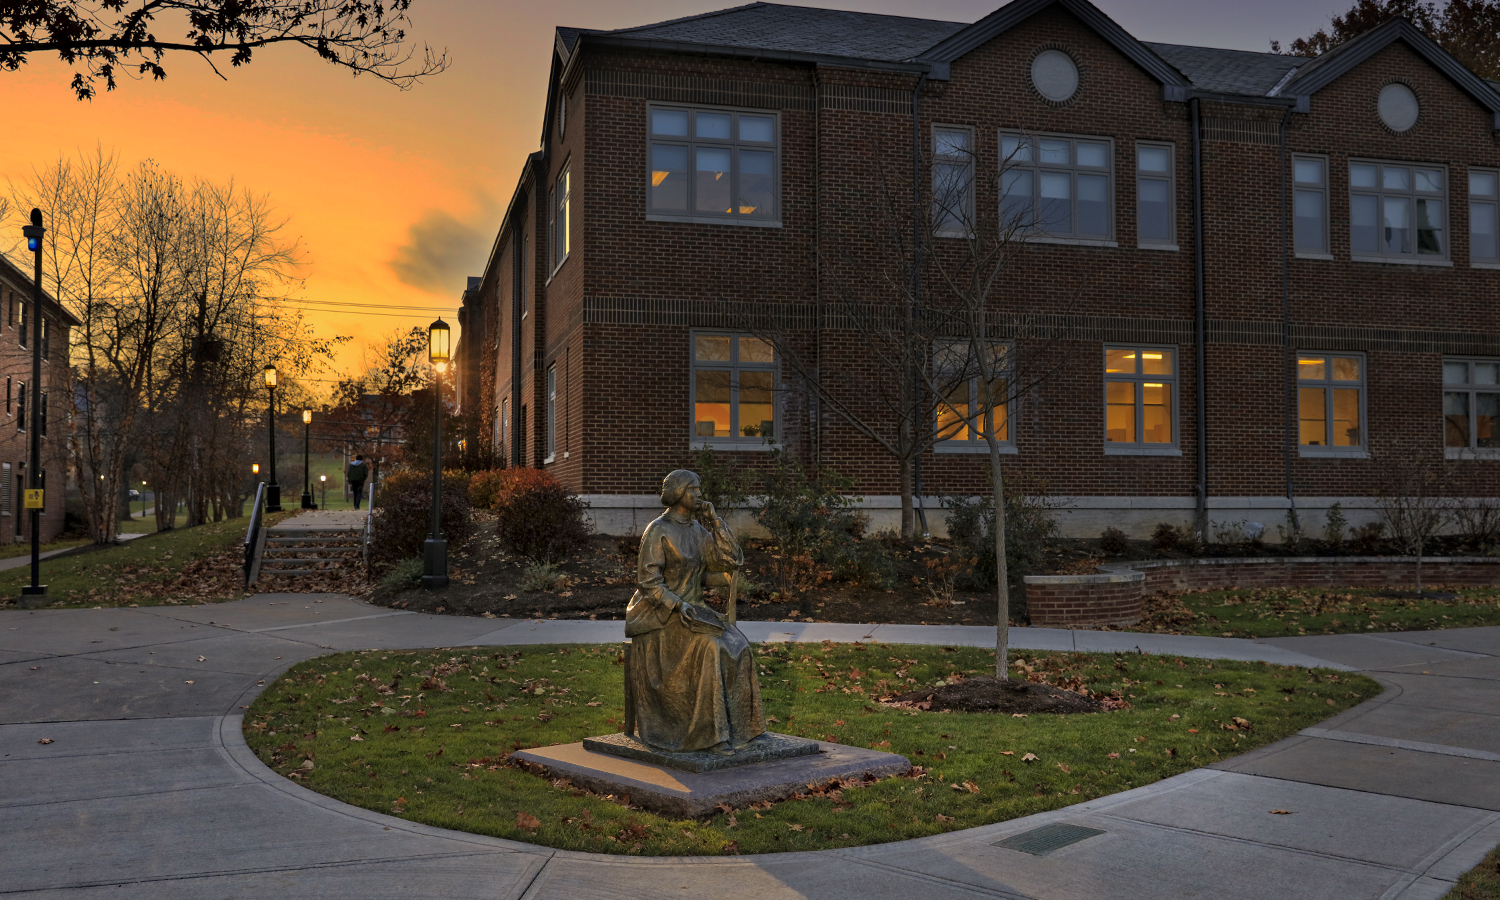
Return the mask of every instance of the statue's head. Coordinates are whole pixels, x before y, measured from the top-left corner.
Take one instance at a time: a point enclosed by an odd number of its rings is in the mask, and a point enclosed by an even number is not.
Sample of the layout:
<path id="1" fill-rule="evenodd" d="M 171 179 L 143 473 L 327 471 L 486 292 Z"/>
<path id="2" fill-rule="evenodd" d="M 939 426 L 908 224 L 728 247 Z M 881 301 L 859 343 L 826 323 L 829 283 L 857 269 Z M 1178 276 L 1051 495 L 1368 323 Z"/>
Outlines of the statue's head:
<path id="1" fill-rule="evenodd" d="M 668 474 L 664 479 L 660 494 L 660 499 L 663 505 L 668 508 L 675 507 L 682 499 L 688 489 L 692 486 L 699 484 L 699 477 L 690 470 L 678 469 Z"/>

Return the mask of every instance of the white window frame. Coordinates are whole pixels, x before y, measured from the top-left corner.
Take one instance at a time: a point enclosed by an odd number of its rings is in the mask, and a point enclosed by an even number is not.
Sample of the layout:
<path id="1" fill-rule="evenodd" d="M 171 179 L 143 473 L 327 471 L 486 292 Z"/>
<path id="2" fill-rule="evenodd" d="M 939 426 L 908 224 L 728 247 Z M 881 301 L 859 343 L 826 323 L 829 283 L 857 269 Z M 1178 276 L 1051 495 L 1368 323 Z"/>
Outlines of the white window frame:
<path id="1" fill-rule="evenodd" d="M 1294 256 L 1301 259 L 1332 260 L 1330 237 L 1329 173 L 1330 169 L 1328 157 L 1324 155 L 1310 154 L 1293 154 L 1291 158 L 1292 206 L 1290 212 L 1292 220 L 1292 247 Z M 1297 243 L 1297 201 L 1299 196 L 1307 196 L 1316 194 L 1321 210 L 1321 244 L 1319 248 L 1298 248 Z M 1299 180 L 1297 176 L 1297 162 L 1318 164 L 1321 171 L 1321 180 L 1317 183 Z"/>
<path id="2" fill-rule="evenodd" d="M 782 228 L 782 142 L 781 117 L 779 111 L 755 108 L 664 103 L 647 104 L 645 163 L 643 177 L 646 188 L 645 208 L 647 221 Z M 699 146 L 729 150 L 731 157 L 730 183 L 733 200 L 730 213 L 718 214 L 696 210 L 696 151 Z M 687 151 L 687 210 L 656 209 L 652 207 L 652 145 L 685 147 Z M 768 212 L 743 213 L 739 211 L 740 150 L 769 150 L 772 154 L 773 183 L 772 192 L 772 209 Z M 731 137 L 727 140 L 695 137 L 696 116 L 699 112 L 731 115 Z M 688 114 L 688 136 L 655 135 L 653 131 L 653 113 L 659 110 L 681 111 Z M 739 139 L 739 119 L 741 115 L 772 119 L 773 137 L 769 143 Z"/>
<path id="3" fill-rule="evenodd" d="M 1011 363 L 1013 359 L 1014 346 L 1008 342 L 1001 342 L 994 345 L 993 350 L 997 351 L 1003 361 L 1001 365 L 1001 375 L 1006 381 L 1007 398 L 1003 406 L 1006 431 L 1006 437 L 998 442 L 1000 454 L 1018 454 L 1015 438 L 1015 425 L 1009 393 L 1013 388 L 1013 373 Z M 989 446 L 980 429 L 966 425 L 974 436 L 967 439 L 950 438 L 937 440 L 933 446 L 934 452 L 958 454 L 973 453 L 988 453 Z M 967 380 L 969 409 L 976 409 L 978 405 L 979 375 L 974 373 Z M 934 355 L 934 371 L 941 384 L 945 349 L 940 345 Z M 957 353 L 967 356 L 967 342 L 956 341 L 948 344 Z M 939 417 L 952 411 L 939 400 L 937 411 Z"/>
<path id="4" fill-rule="evenodd" d="M 510 397 L 505 397 L 501 399 L 497 416 L 497 422 L 499 429 L 499 447 L 504 453 L 504 459 L 509 463 L 513 458 L 510 452 L 512 439 L 510 423 Z"/>
<path id="5" fill-rule="evenodd" d="M 1178 346 L 1130 343 L 1107 343 L 1102 346 L 1100 360 L 1102 381 L 1101 402 L 1101 434 L 1104 455 L 1123 456 L 1181 456 L 1181 402 L 1180 379 L 1182 350 Z M 1170 393 L 1172 441 L 1165 443 L 1146 442 L 1142 440 L 1144 429 L 1144 386 L 1148 383 L 1166 385 Z M 1115 442 L 1108 439 L 1109 384 L 1117 382 L 1131 383 L 1134 387 L 1136 440 L 1132 442 Z M 1107 373 L 1108 352 L 1114 350 L 1132 350 L 1138 354 L 1137 369 L 1142 368 L 1139 364 L 1140 355 L 1149 352 L 1166 352 L 1172 354 L 1172 371 L 1170 375 Z"/>
<path id="6" fill-rule="evenodd" d="M 933 124 L 931 142 L 932 164 L 930 171 L 932 230 L 933 235 L 939 237 L 966 239 L 972 237 L 976 219 L 976 203 L 975 188 L 976 174 L 975 131 L 972 127 L 960 125 Z M 968 172 L 964 178 L 961 217 L 967 220 L 967 225 L 952 227 L 941 224 L 946 215 L 938 199 L 940 188 L 938 181 L 939 166 L 961 166 Z M 945 151 L 939 135 L 963 135 L 968 150 L 956 153 Z"/>
<path id="7" fill-rule="evenodd" d="M 717 329 L 705 329 L 690 331 L 688 344 L 689 364 L 689 390 L 687 414 L 691 449 L 769 451 L 781 437 L 783 411 L 780 403 L 779 388 L 781 383 L 779 355 L 773 350 L 773 361 L 769 363 L 743 363 L 739 361 L 739 339 L 756 337 L 747 333 Z M 724 437 L 699 437 L 696 432 L 696 400 L 697 374 L 701 370 L 728 370 L 730 374 L 731 435 Z M 773 436 L 744 436 L 740 434 L 739 407 L 740 371 L 770 372 L 772 376 Z M 696 356 L 697 338 L 710 336 L 731 338 L 731 359 L 727 362 L 699 361 Z"/>
<path id="8" fill-rule="evenodd" d="M 557 365 L 554 363 L 548 367 L 546 375 L 546 455 L 542 463 L 546 464 L 554 462 L 556 458 L 557 434 Z"/>
<path id="9" fill-rule="evenodd" d="M 1297 418 L 1298 426 L 1297 443 L 1300 458 L 1369 458 L 1368 383 L 1369 379 L 1367 354 L 1355 351 L 1328 351 L 1298 348 L 1297 353 Z M 1325 435 L 1332 429 L 1333 415 L 1333 388 L 1345 389 L 1358 388 L 1361 442 L 1356 446 L 1318 445 L 1303 444 L 1301 438 L 1301 390 L 1303 386 L 1325 388 L 1324 411 Z M 1335 381 L 1332 377 L 1332 358 L 1358 359 L 1360 377 L 1357 382 Z M 1301 378 L 1300 358 L 1317 356 L 1325 358 L 1325 377 L 1321 380 L 1305 380 Z"/>
<path id="10" fill-rule="evenodd" d="M 1453 459 L 1500 459 L 1500 442 L 1494 447 L 1477 447 L 1477 394 L 1500 394 L 1500 384 L 1478 384 L 1474 379 L 1474 364 L 1500 365 L 1500 359 L 1495 358 L 1446 356 L 1442 359 L 1443 375 L 1444 429 L 1443 438 L 1446 457 Z M 1450 392 L 1467 394 L 1468 444 L 1463 447 L 1448 446 L 1447 439 L 1447 396 Z M 1462 364 L 1466 366 L 1466 382 L 1453 382 L 1448 379 L 1448 366 Z"/>
<path id="11" fill-rule="evenodd" d="M 17 382 L 19 388 L 16 394 L 17 409 L 16 414 L 16 424 L 18 432 L 27 432 L 26 409 L 26 388 L 27 386 L 25 382 Z"/>
<path id="12" fill-rule="evenodd" d="M 998 199 L 998 206 L 1002 229 L 1008 228 L 1004 208 L 1006 195 L 1005 186 L 1007 173 L 1022 170 L 1032 172 L 1031 213 L 1033 223 L 1016 227 L 1016 237 L 1029 242 L 1089 246 L 1117 247 L 1116 150 L 1114 139 L 1106 136 L 1057 133 L 1035 133 L 1001 129 L 999 133 L 999 154 L 1001 169 L 1001 184 Z M 1045 172 L 1066 172 L 1070 174 L 1071 231 L 1066 233 L 1054 232 L 1033 222 L 1040 205 L 1041 175 Z M 1106 235 L 1081 236 L 1077 230 L 1078 178 L 1080 174 L 1103 174 L 1107 178 L 1108 224 Z M 1105 144 L 1107 161 L 1104 167 L 1082 167 L 1076 162 L 1078 141 Z M 1065 140 L 1070 142 L 1070 164 L 1040 163 L 1040 142 L 1046 140 Z M 1030 160 L 1017 160 L 1018 153 L 1006 154 L 1005 145 L 1007 138 L 1019 140 L 1021 147 L 1031 146 Z"/>
<path id="13" fill-rule="evenodd" d="M 11 516 L 13 512 L 14 488 L 14 482 L 12 468 L 12 464 L 4 461 L 0 466 L 0 516 Z"/>
<path id="14" fill-rule="evenodd" d="M 1349 172 L 1349 247 L 1353 261 L 1425 265 L 1451 267 L 1452 220 L 1449 167 L 1443 164 L 1360 158 L 1352 158 L 1348 160 Z M 1382 235 L 1386 198 L 1403 198 L 1411 201 L 1412 228 L 1412 249 L 1410 253 L 1384 251 Z M 1418 249 L 1417 200 L 1434 199 L 1442 203 L 1444 217 L 1441 224 L 1442 250 L 1440 254 L 1424 254 Z M 1383 246 L 1374 252 L 1354 249 L 1354 205 L 1355 197 L 1376 197 L 1376 221 L 1377 243 Z M 1418 192 L 1416 188 L 1416 169 L 1434 169 L 1442 172 L 1443 186 L 1439 192 Z M 1411 187 L 1407 190 L 1388 189 L 1383 188 L 1385 167 L 1409 169 L 1411 176 Z M 1354 166 L 1375 166 L 1377 187 L 1373 188 L 1357 188 L 1353 186 L 1353 170 Z"/>
<path id="15" fill-rule="evenodd" d="M 1471 167 L 1468 171 L 1469 243 L 1469 258 L 1471 268 L 1500 268 L 1500 169 Z M 1490 210 L 1491 220 L 1496 225 L 1496 255 L 1488 257 L 1480 256 L 1475 254 L 1473 236 L 1474 211 L 1476 206 L 1486 207 Z M 1473 193 L 1474 187 L 1473 181 L 1476 174 L 1487 176 L 1492 179 L 1496 189 L 1489 195 L 1477 195 Z"/>
<path id="16" fill-rule="evenodd" d="M 1137 245 L 1139 249 L 1178 251 L 1176 220 L 1176 199 L 1175 180 L 1176 168 L 1175 143 L 1159 141 L 1136 141 L 1135 167 L 1137 215 Z M 1141 185 L 1142 181 L 1165 182 L 1167 186 L 1168 206 L 1168 236 L 1164 238 L 1143 238 L 1140 233 L 1140 221 Z M 1167 153 L 1167 169 L 1165 174 L 1145 171 L 1140 168 L 1140 149 L 1164 149 Z"/>
<path id="17" fill-rule="evenodd" d="M 562 168 L 554 184 L 550 202 L 549 230 L 552 247 L 552 275 L 556 273 L 567 260 L 571 253 L 570 206 L 571 182 L 571 159 Z"/>
<path id="18" fill-rule="evenodd" d="M 18 343 L 21 348 L 27 348 L 28 332 L 28 308 L 29 304 L 23 300 L 19 304 L 20 309 L 18 335 Z"/>

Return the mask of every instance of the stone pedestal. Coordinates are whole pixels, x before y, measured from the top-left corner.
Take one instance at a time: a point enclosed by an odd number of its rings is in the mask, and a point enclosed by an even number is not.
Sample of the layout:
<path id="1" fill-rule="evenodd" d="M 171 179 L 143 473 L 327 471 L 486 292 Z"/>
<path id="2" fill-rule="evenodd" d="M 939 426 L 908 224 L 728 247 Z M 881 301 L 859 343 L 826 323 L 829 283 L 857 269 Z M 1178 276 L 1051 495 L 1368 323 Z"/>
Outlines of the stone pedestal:
<path id="1" fill-rule="evenodd" d="M 769 733 L 748 744 L 736 757 L 720 757 L 712 753 L 670 754 L 656 752 L 621 734 L 592 738 L 583 742 L 514 752 L 513 759 L 540 767 L 549 778 L 566 778 L 579 787 L 603 794 L 628 795 L 632 803 L 673 817 L 692 818 L 711 814 L 720 804 L 739 809 L 755 802 L 782 800 L 812 785 L 824 784 L 835 778 L 889 777 L 906 773 L 911 767 L 908 759 L 895 754 Z"/>

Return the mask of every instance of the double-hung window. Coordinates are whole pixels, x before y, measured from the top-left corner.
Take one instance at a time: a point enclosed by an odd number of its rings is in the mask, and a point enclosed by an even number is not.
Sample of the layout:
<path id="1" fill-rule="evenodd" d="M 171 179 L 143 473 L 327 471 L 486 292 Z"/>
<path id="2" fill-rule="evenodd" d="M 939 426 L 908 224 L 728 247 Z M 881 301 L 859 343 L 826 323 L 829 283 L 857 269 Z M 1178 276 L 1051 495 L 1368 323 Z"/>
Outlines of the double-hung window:
<path id="1" fill-rule="evenodd" d="M 551 210 L 552 250 L 553 248 L 552 267 L 554 271 L 563 264 L 570 252 L 570 164 L 564 167 L 557 180 L 552 198 Z"/>
<path id="2" fill-rule="evenodd" d="M 1328 253 L 1328 226 L 1327 165 L 1325 158 L 1314 156 L 1293 156 L 1293 180 L 1294 252 L 1299 255 L 1325 258 Z"/>
<path id="3" fill-rule="evenodd" d="M 650 134 L 648 153 L 648 217 L 669 220 L 705 220 L 756 225 L 779 225 L 779 116 L 774 113 L 652 105 L 648 111 Z"/>
<path id="4" fill-rule="evenodd" d="M 1364 417 L 1365 360 L 1361 354 L 1298 353 L 1299 439 L 1301 455 L 1363 456 L 1366 446 L 1366 437 L 1362 424 Z"/>
<path id="5" fill-rule="evenodd" d="M 692 445 L 737 446 L 758 447 L 776 436 L 775 391 L 775 361 L 772 345 L 764 340 L 746 335 L 700 332 L 692 336 Z"/>
<path id="6" fill-rule="evenodd" d="M 1500 188 L 1500 173 L 1495 170 L 1470 169 L 1469 175 L 1470 263 L 1495 265 L 1500 263 L 1500 240 L 1496 240 L 1500 232 L 1500 218 L 1497 214 L 1497 202 L 1500 198 L 1496 188 Z"/>
<path id="7" fill-rule="evenodd" d="M 969 238 L 974 232 L 975 221 L 974 184 L 974 135 L 971 129 L 955 126 L 935 126 L 933 130 L 933 156 L 931 169 L 932 187 L 932 225 L 935 236 Z"/>
<path id="8" fill-rule="evenodd" d="M 1138 143 L 1136 148 L 1137 218 L 1137 238 L 1139 246 L 1156 249 L 1175 249 L 1175 223 L 1173 147 L 1169 144 Z"/>
<path id="9" fill-rule="evenodd" d="M 1488 451 L 1487 455 L 1500 455 L 1500 359 L 1444 359 L 1443 364 L 1443 401 L 1445 425 L 1445 446 L 1451 450 L 1475 450 Z"/>
<path id="10" fill-rule="evenodd" d="M 1061 136 L 1038 136 L 1002 133 L 1000 138 L 1002 182 L 1001 219 L 1003 231 L 1086 241 L 1107 241 L 1113 238 L 1113 144 L 1108 139 Z"/>
<path id="11" fill-rule="evenodd" d="M 1441 261 L 1448 255 L 1444 201 L 1446 190 L 1446 174 L 1443 168 L 1393 163 L 1350 161 L 1350 226 L 1352 255 L 1356 258 Z"/>
<path id="12" fill-rule="evenodd" d="M 497 446 L 505 451 L 504 458 L 508 460 L 514 460 L 514 456 L 509 451 L 511 444 L 510 413 L 510 398 L 502 398 L 498 411 L 497 424 L 498 431 Z"/>
<path id="13" fill-rule="evenodd" d="M 557 436 L 557 368 L 555 364 L 547 368 L 546 379 L 546 454 L 544 462 L 551 462 L 556 458 Z"/>
<path id="14" fill-rule="evenodd" d="M 28 304 L 23 301 L 19 305 L 19 317 L 18 340 L 19 346 L 23 348 L 27 347 L 28 336 L 27 317 Z"/>
<path id="15" fill-rule="evenodd" d="M 26 416 L 27 402 L 26 385 L 23 381 L 17 383 L 18 388 L 16 398 L 16 422 L 17 430 L 23 432 L 27 430 Z"/>
<path id="16" fill-rule="evenodd" d="M 1009 426 L 1009 346 L 1002 344 L 991 347 L 988 368 L 993 377 L 987 381 L 970 352 L 971 346 L 968 342 L 954 342 L 938 346 L 934 361 L 934 376 L 942 396 L 936 409 L 937 451 L 942 452 L 979 452 L 988 450 L 987 432 L 992 431 L 1003 452 L 1016 452 Z"/>
<path id="17" fill-rule="evenodd" d="M 1104 347 L 1105 415 L 1105 453 L 1173 453 L 1177 446 L 1177 390 L 1176 349 L 1167 347 L 1117 346 Z"/>

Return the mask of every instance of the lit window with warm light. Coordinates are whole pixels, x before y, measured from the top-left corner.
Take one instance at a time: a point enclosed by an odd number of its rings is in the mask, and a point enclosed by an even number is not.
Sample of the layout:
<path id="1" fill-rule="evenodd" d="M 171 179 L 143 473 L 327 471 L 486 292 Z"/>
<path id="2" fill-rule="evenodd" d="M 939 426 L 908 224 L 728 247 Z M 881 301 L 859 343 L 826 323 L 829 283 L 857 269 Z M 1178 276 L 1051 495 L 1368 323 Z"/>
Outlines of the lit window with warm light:
<path id="1" fill-rule="evenodd" d="M 771 112 L 652 105 L 648 111 L 650 137 L 648 151 L 648 217 L 661 220 L 690 220 L 739 221 L 749 224 L 777 224 L 779 184 L 779 116 Z"/>
<path id="2" fill-rule="evenodd" d="M 692 443 L 695 448 L 703 446 L 752 449 L 766 447 L 765 440 L 776 437 L 776 411 L 775 394 L 776 368 L 773 347 L 769 342 L 753 336 L 699 331 L 692 336 Z"/>
<path id="3" fill-rule="evenodd" d="M 1177 352 L 1173 347 L 1105 346 L 1104 354 L 1105 453 L 1130 454 L 1177 453 L 1178 436 L 1177 417 Z"/>
<path id="4" fill-rule="evenodd" d="M 986 433 L 992 431 L 1003 452 L 1016 453 L 1010 426 L 1009 408 L 1011 347 L 1004 343 L 991 346 L 988 364 L 981 366 L 966 341 L 939 343 L 935 348 L 933 370 L 934 379 L 943 396 L 936 409 L 937 452 L 988 452 L 989 446 Z M 985 369 L 992 377 L 986 381 Z"/>
<path id="5" fill-rule="evenodd" d="M 1297 359 L 1300 456 L 1363 456 L 1366 451 L 1364 426 L 1364 356 L 1357 354 L 1299 353 Z"/>

